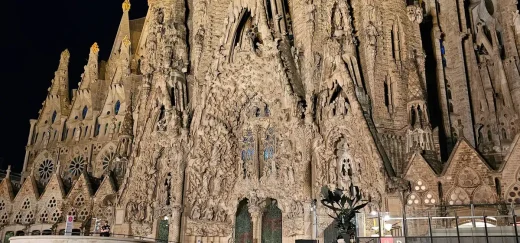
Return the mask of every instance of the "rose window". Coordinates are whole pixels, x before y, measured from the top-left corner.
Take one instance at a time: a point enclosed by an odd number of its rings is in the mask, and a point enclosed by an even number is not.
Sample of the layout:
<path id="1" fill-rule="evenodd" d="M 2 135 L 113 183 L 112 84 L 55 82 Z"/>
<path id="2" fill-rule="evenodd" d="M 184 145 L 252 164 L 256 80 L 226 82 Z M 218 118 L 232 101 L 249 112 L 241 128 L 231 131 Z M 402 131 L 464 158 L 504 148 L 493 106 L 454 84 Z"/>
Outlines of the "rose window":
<path id="1" fill-rule="evenodd" d="M 55 198 L 53 196 L 49 201 L 47 207 L 49 208 L 53 208 L 57 206 L 57 202 Z"/>
<path id="2" fill-rule="evenodd" d="M 508 197 L 508 202 L 510 203 L 514 202 L 515 203 L 520 203 L 520 185 L 516 185 L 512 187 L 508 193 L 509 199 Z"/>
<path id="3" fill-rule="evenodd" d="M 85 168 L 86 161 L 85 161 L 83 157 L 80 156 L 75 158 L 71 161 L 69 168 L 69 171 L 72 176 L 77 176 L 81 175 L 81 174 Z"/>
<path id="4" fill-rule="evenodd" d="M 410 195 L 408 200 L 407 203 L 409 205 L 418 205 L 420 202 L 420 200 L 418 196 L 414 194 Z"/>
<path id="5" fill-rule="evenodd" d="M 52 161 L 47 159 L 48 160 L 44 160 L 39 166 L 38 171 L 40 179 L 44 183 L 48 181 L 54 171 L 54 165 Z"/>
<path id="6" fill-rule="evenodd" d="M 6 224 L 8 221 L 8 216 L 7 212 L 3 212 L 5 213 L 0 217 L 0 223 L 2 224 Z"/>
<path id="7" fill-rule="evenodd" d="M 451 194 L 449 200 L 449 204 L 452 205 L 457 205 L 470 204 L 470 200 L 468 195 L 467 194 L 464 190 L 460 188 L 456 188 Z"/>
<path id="8" fill-rule="evenodd" d="M 115 157 L 116 157 L 114 152 L 105 152 L 102 159 L 102 166 L 103 172 L 105 172 L 110 169 L 109 168 L 112 163 L 115 159 Z"/>
<path id="9" fill-rule="evenodd" d="M 24 204 L 23 202 L 22 209 L 23 209 L 25 210 L 30 208 L 31 204 L 30 206 L 30 202 L 29 199 L 25 199 Z"/>

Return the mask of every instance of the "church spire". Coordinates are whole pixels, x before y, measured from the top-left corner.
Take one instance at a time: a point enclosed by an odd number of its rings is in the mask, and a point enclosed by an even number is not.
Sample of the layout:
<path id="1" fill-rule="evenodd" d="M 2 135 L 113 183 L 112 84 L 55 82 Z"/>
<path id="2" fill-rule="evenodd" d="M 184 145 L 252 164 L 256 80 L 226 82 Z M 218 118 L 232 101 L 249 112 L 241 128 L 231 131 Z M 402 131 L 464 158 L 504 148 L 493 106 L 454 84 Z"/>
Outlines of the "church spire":
<path id="1" fill-rule="evenodd" d="M 84 68 L 84 72 L 82 75 L 82 80 L 80 84 L 78 85 L 80 90 L 81 89 L 88 89 L 91 83 L 95 83 L 99 77 L 98 62 L 99 47 L 97 43 L 96 42 L 91 46 L 90 50 L 88 62 L 86 66 Z"/>
<path id="2" fill-rule="evenodd" d="M 58 95 L 68 100 L 69 89 L 68 76 L 68 68 L 70 57 L 70 53 L 67 48 L 66 50 L 65 50 L 61 53 L 59 65 L 54 77 L 49 94 L 54 96 Z"/>

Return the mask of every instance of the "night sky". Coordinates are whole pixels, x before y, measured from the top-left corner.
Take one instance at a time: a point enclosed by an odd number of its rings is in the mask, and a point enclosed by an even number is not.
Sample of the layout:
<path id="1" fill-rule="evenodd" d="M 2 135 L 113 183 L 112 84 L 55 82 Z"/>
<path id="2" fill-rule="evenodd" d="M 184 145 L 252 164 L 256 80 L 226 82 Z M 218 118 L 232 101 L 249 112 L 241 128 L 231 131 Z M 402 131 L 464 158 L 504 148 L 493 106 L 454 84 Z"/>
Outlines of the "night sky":
<path id="1" fill-rule="evenodd" d="M 0 156 L 0 169 L 6 169 L 10 163 L 16 173 L 22 170 L 29 130 L 29 119 L 36 119 L 44 101 L 59 63 L 60 54 L 64 49 L 68 48 L 71 54 L 69 69 L 69 80 L 71 89 L 76 88 L 87 61 L 90 47 L 94 42 L 98 42 L 100 49 L 100 60 L 107 60 L 109 56 L 122 14 L 122 0 L 53 0 L 49 1 L 35 0 L 4 0 L 0 15 L 1 21 L 1 56 L 2 60 L 0 82 L 0 135 L 1 139 Z M 131 0 L 130 19 L 145 17 L 147 9 L 147 0 Z"/>

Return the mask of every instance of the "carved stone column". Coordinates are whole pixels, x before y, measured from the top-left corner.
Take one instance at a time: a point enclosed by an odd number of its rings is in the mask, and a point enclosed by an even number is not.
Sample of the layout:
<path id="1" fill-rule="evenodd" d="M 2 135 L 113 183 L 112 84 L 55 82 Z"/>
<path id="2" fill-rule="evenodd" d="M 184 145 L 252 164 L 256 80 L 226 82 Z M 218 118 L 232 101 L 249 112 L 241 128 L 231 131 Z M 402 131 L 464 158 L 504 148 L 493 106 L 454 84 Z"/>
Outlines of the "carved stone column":
<path id="1" fill-rule="evenodd" d="M 181 210 L 182 210 L 180 206 L 175 206 L 172 210 L 172 214 L 169 223 L 169 228 L 168 241 L 171 242 L 180 242 L 180 238 L 181 220 Z"/>
<path id="2" fill-rule="evenodd" d="M 252 222 L 253 226 L 253 242 L 261 242 L 261 226 L 262 228 L 261 221 L 262 217 L 261 208 L 257 205 L 249 205 L 249 206 L 248 210 L 251 215 Z"/>

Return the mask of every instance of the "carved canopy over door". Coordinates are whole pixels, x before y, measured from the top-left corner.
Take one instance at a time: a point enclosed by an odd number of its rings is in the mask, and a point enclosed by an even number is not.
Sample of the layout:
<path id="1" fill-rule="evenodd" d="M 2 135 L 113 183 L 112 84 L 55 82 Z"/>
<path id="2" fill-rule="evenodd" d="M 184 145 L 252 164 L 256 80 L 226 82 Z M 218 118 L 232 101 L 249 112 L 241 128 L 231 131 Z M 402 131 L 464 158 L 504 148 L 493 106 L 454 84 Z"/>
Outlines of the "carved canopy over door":
<path id="1" fill-rule="evenodd" d="M 276 200 L 270 199 L 272 200 L 267 200 L 267 204 L 262 218 L 262 236 L 261 243 L 282 243 L 282 214 L 281 210 L 277 206 Z"/>
<path id="2" fill-rule="evenodd" d="M 253 226 L 250 213 L 248 211 L 248 206 L 247 199 L 243 199 L 239 204 L 238 209 L 236 214 L 235 231 L 235 243 L 253 243 Z"/>

